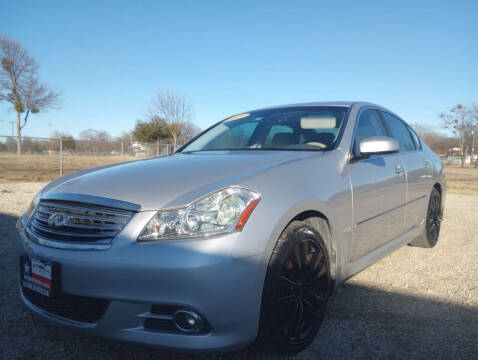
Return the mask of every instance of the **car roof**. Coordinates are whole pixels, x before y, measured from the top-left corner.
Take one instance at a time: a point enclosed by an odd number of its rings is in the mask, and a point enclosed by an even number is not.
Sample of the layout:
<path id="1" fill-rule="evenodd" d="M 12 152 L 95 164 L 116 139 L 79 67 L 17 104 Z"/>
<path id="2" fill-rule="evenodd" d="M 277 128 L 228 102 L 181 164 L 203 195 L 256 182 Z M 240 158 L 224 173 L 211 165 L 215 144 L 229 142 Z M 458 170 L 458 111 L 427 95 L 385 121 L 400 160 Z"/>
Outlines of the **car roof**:
<path id="1" fill-rule="evenodd" d="M 381 106 L 368 102 L 356 101 L 324 101 L 320 102 L 315 102 L 299 103 L 283 105 L 274 106 L 262 108 L 257 109 L 249 111 L 250 112 L 265 110 L 272 109 L 276 109 L 292 107 L 313 106 L 329 106 L 346 107 L 350 107 L 354 105 L 368 106 L 372 106 L 381 107 Z"/>

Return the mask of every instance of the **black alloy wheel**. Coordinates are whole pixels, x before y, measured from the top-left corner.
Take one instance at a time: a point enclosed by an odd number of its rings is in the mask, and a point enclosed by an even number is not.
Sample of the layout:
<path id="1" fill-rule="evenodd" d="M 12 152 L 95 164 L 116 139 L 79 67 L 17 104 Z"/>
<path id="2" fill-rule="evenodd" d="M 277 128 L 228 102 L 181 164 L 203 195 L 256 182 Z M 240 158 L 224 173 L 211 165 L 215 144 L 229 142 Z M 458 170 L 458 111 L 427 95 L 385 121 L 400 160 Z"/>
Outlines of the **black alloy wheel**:
<path id="1" fill-rule="evenodd" d="M 325 256 L 318 243 L 313 238 L 307 238 L 295 244 L 294 248 L 290 252 L 289 257 L 282 269 L 279 286 L 277 290 L 275 301 L 276 310 L 280 317 L 281 325 L 281 330 L 291 343 L 298 343 L 305 339 L 315 329 L 318 316 L 327 299 L 328 288 L 327 267 Z"/>
<path id="2" fill-rule="evenodd" d="M 297 221 L 290 224 L 281 236 L 277 244 L 271 259 L 264 289 L 263 306 L 263 315 L 261 326 L 268 343 L 272 349 L 284 353 L 297 353 L 309 345 L 315 337 L 324 318 L 331 287 L 329 262 L 323 237 L 316 228 L 307 223 Z"/>
<path id="3" fill-rule="evenodd" d="M 439 235 L 441 224 L 442 218 L 441 201 L 441 197 L 439 192 L 434 188 L 430 197 L 428 210 L 426 227 L 428 240 L 432 246 L 437 243 Z"/>

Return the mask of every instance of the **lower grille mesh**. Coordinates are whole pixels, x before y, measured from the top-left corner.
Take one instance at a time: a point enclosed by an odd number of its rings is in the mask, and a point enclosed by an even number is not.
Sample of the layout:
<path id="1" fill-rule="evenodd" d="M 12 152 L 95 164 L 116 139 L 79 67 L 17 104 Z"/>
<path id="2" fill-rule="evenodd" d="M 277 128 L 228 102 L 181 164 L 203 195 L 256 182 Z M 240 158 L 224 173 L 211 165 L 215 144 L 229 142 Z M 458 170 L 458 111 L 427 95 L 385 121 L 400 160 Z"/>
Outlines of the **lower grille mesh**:
<path id="1" fill-rule="evenodd" d="M 74 295 L 63 293 L 57 294 L 54 298 L 47 297 L 29 289 L 22 287 L 23 294 L 27 300 L 37 307 L 49 313 L 68 319 L 84 323 L 95 323 L 103 316 L 109 304 L 109 300 Z"/>

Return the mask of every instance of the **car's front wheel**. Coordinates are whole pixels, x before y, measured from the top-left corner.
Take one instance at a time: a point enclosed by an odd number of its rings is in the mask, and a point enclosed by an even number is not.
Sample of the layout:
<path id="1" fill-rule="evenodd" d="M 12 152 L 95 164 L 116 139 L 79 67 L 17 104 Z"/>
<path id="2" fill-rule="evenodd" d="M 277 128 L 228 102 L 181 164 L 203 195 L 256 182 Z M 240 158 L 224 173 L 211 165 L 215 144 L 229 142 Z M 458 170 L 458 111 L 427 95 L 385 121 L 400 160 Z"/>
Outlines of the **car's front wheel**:
<path id="1" fill-rule="evenodd" d="M 325 219 L 317 218 L 315 222 L 316 226 L 312 226 L 310 222 L 294 221 L 284 230 L 277 243 L 271 257 L 265 281 L 264 288 L 260 329 L 260 338 L 273 350 L 289 354 L 299 352 L 308 346 L 316 335 L 325 315 L 331 285 L 329 260 L 324 240 L 330 234 Z"/>

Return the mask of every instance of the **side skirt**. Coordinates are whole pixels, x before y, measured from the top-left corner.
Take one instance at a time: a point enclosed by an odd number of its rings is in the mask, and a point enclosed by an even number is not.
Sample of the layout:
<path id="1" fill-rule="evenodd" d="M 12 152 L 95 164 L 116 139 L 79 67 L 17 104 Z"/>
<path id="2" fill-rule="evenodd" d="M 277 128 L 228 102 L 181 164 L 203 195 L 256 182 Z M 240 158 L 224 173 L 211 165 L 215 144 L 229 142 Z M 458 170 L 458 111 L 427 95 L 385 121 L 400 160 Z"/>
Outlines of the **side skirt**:
<path id="1" fill-rule="evenodd" d="M 341 278 L 337 283 L 341 283 L 360 272 L 401 247 L 409 243 L 410 241 L 419 236 L 425 231 L 425 224 L 420 224 L 406 232 L 369 253 L 348 264 L 344 265 L 341 272 Z"/>

